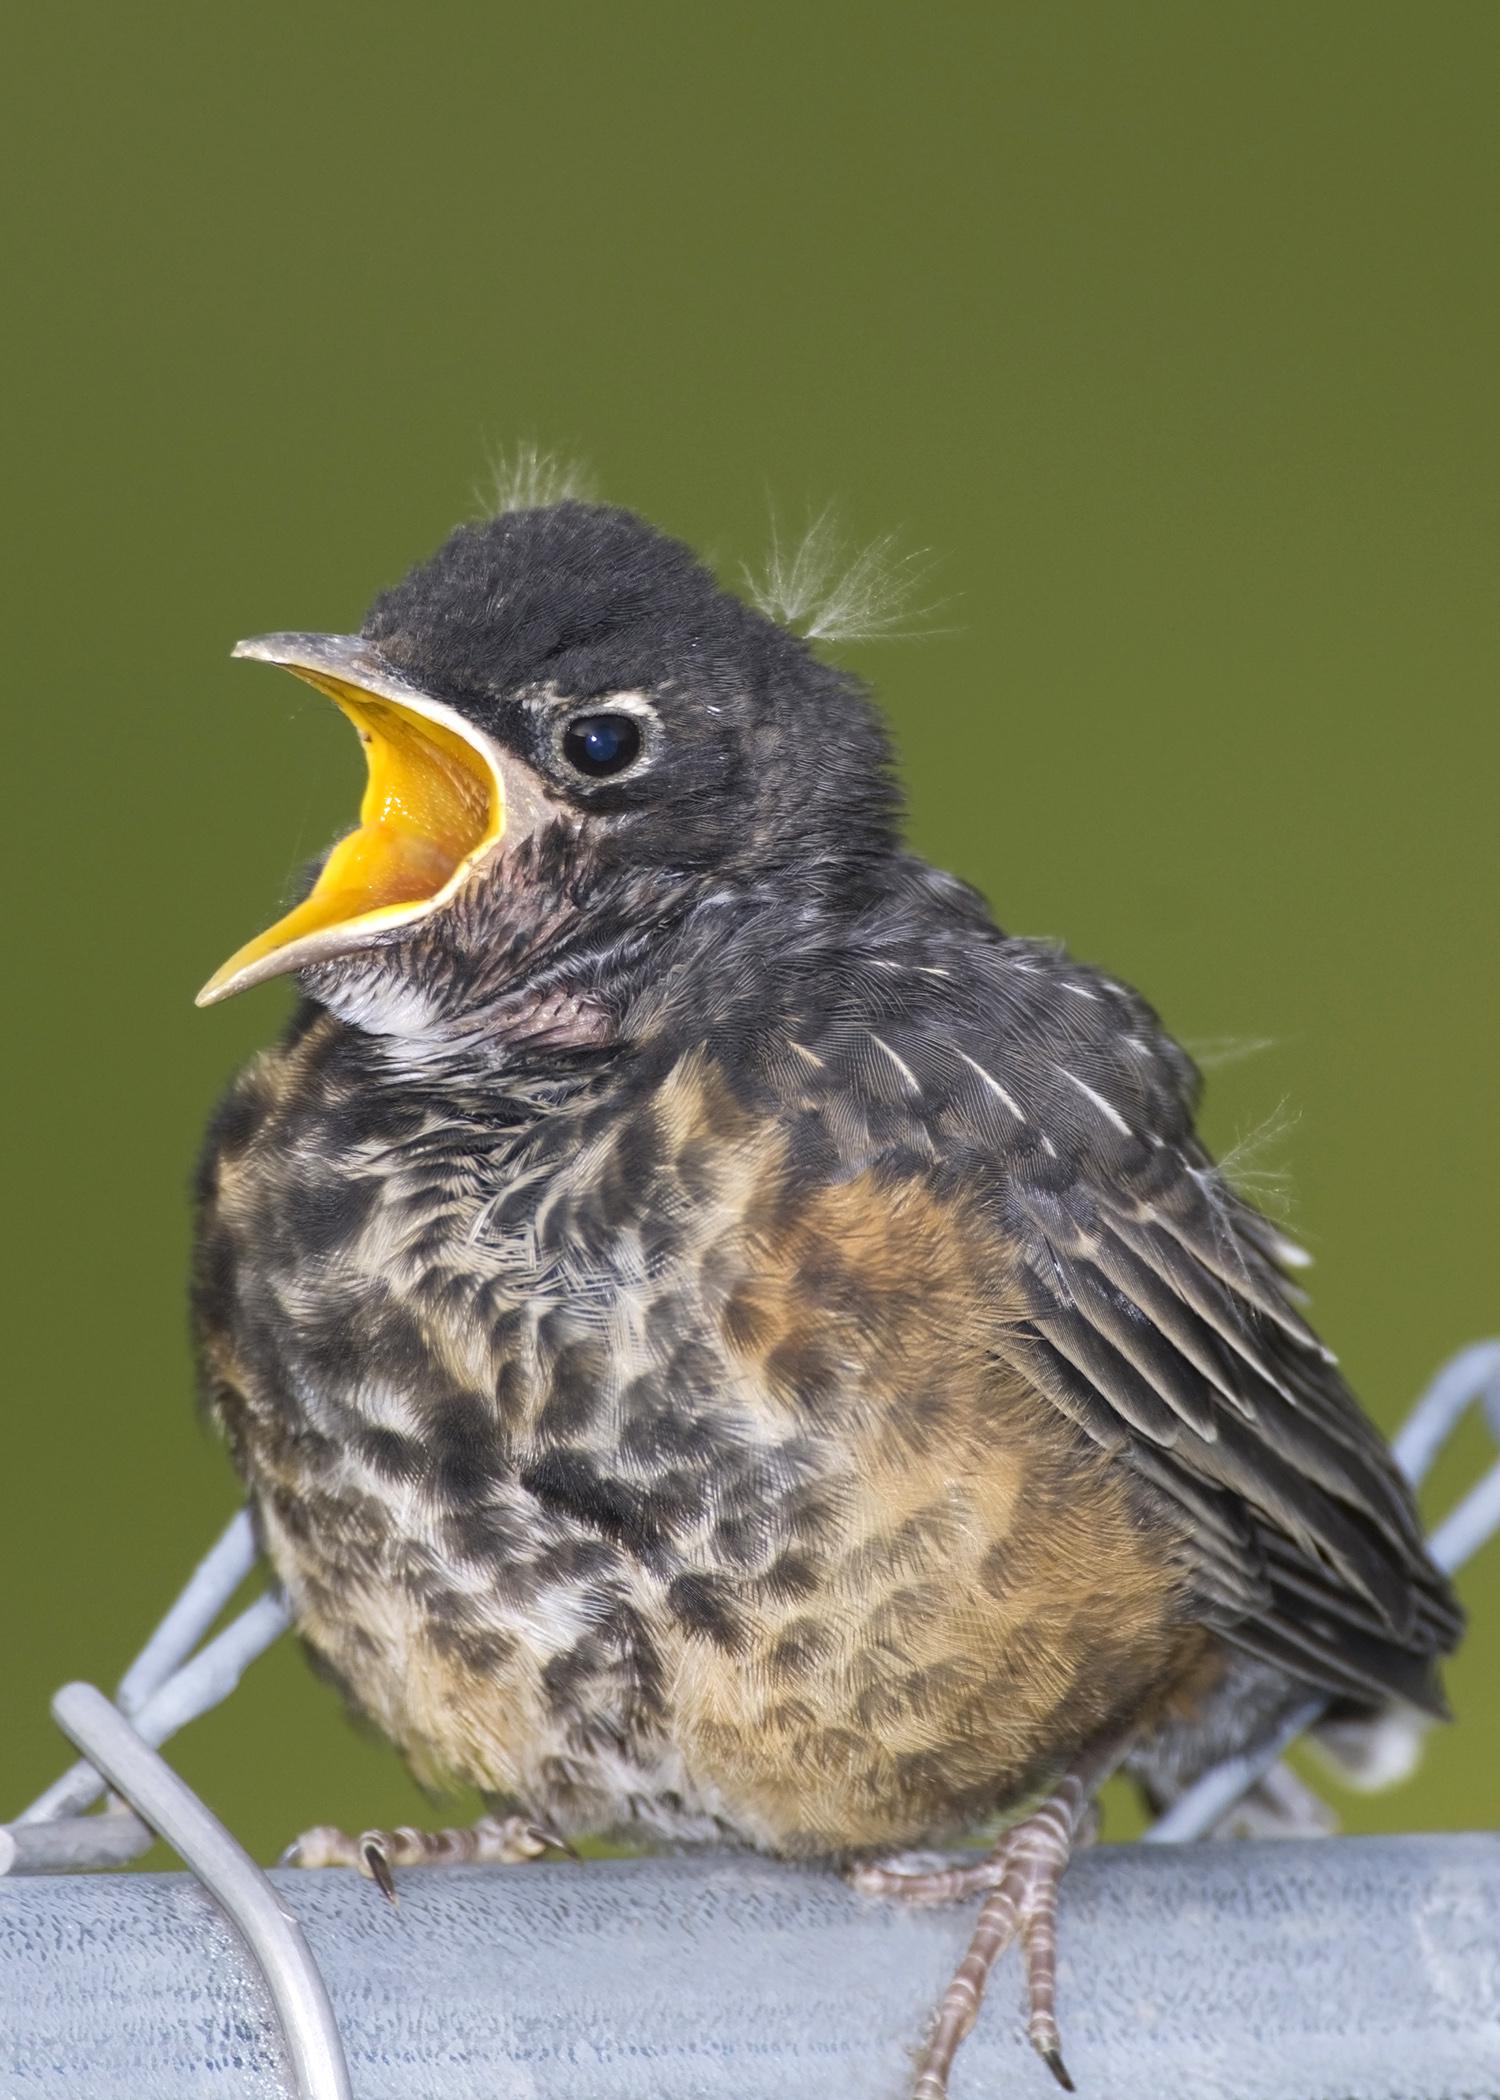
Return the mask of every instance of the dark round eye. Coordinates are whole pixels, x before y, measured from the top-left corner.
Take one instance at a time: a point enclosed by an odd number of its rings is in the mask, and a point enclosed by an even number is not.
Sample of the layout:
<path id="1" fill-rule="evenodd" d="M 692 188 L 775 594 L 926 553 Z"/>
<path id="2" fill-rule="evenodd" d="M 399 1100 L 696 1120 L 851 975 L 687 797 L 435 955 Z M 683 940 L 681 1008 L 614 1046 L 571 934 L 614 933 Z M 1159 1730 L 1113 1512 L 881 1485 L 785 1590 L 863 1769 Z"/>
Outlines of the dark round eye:
<path id="1" fill-rule="evenodd" d="M 567 726 L 561 742 L 564 756 L 577 771 L 591 778 L 601 778 L 620 773 L 636 759 L 643 745 L 640 723 L 632 716 L 617 712 L 579 717 Z"/>

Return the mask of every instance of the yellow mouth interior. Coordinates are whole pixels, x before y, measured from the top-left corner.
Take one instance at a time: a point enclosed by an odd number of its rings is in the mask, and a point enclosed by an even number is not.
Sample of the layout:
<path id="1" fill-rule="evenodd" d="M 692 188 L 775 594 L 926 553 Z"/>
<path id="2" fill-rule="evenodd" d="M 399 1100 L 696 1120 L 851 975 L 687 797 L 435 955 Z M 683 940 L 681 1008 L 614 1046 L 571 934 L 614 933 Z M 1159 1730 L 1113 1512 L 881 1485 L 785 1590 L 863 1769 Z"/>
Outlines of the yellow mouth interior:
<path id="1" fill-rule="evenodd" d="M 467 873 L 500 837 L 504 827 L 503 788 L 498 774 L 478 749 L 447 724 L 411 707 L 364 692 L 327 674 L 292 668 L 335 701 L 357 728 L 367 759 L 367 779 L 358 828 L 334 844 L 309 896 L 234 954 L 203 987 L 200 1005 L 299 963 L 327 945 L 317 936 L 360 937 L 421 917 L 451 896 Z"/>

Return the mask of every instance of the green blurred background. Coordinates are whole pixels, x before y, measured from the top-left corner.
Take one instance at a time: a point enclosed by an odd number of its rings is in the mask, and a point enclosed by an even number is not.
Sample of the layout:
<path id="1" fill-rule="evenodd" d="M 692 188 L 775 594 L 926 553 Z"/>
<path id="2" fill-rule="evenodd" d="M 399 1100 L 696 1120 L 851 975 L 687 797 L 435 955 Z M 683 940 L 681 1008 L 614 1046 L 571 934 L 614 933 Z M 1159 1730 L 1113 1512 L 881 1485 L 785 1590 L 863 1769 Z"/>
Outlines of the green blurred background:
<path id="1" fill-rule="evenodd" d="M 1220 1147 L 1279 1117 L 1257 1160 L 1316 1253 L 1316 1316 L 1387 1426 L 1445 1355 L 1499 1324 L 1496 905 L 1498 10 L 1483 6 L 524 7 L 161 6 L 21 11 L 7 29 L 6 611 L 10 1305 L 3 1521 L 6 1703 L 0 1812 L 13 1813 L 64 1761 L 45 1700 L 64 1677 L 112 1679 L 237 1500 L 225 1460 L 194 1423 L 183 1311 L 188 1179 L 201 1125 L 230 1070 L 281 1021 L 283 987 L 197 1014 L 193 989 L 278 903 L 291 870 L 353 817 L 359 758 L 332 709 L 226 652 L 246 632 L 356 625 L 370 596 L 477 507 L 495 450 L 529 437 L 591 459 L 603 490 L 700 544 L 731 575 L 765 548 L 770 503 L 789 518 L 836 498 L 856 538 L 895 528 L 940 555 L 938 633 L 851 654 L 882 692 L 901 738 L 919 847 L 984 886 L 1011 928 L 1053 935 L 1142 985 L 1185 1039 L 1271 1039 L 1211 1076 L 1208 1133 Z M 211 1802 L 263 1857 L 306 1823 L 431 1820 L 387 1750 L 356 1735 L 286 1643 L 174 1753 Z M 1500 1546 L 1463 1583 L 1476 1625 L 1450 1682 L 1460 1719 L 1401 1793 L 1345 1806 L 1353 1828 L 1491 1824 L 1500 1806 Z M 1476 1431 L 1442 1482 L 1438 1505 L 1484 1450 Z"/>

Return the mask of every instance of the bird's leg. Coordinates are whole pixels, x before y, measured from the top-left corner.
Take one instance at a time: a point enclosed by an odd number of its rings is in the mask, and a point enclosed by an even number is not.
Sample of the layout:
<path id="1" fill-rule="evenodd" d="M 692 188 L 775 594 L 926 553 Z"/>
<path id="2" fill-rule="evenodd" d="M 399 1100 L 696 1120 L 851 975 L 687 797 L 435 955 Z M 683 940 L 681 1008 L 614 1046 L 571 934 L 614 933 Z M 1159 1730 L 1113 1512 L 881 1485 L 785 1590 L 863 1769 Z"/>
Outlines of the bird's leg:
<path id="1" fill-rule="evenodd" d="M 1029 2004 L 1028 2037 L 1057 2080 L 1068 2092 L 1074 2089 L 1062 2058 L 1056 2011 L 1056 1926 L 1058 1887 L 1071 1855 L 1094 1835 L 1093 1794 L 1118 1758 L 1118 1747 L 1112 1753 L 1080 1763 L 1041 1805 L 1004 1833 L 990 1854 L 972 1864 L 930 1865 L 914 1858 L 855 1868 L 850 1877 L 857 1890 L 925 1905 L 945 1904 L 982 1891 L 987 1892 L 970 1944 L 942 1999 L 919 2066 L 912 2100 L 944 2100 L 956 2051 L 974 2025 L 991 1967 L 1015 1938 L 1021 1939 Z"/>
<path id="2" fill-rule="evenodd" d="M 500 1817 L 487 1814 L 468 1827 L 422 1831 L 409 1826 L 368 1830 L 354 1837 L 332 1826 L 317 1826 L 301 1834 L 282 1854 L 279 1864 L 306 1868 L 353 1867 L 375 1882 L 390 1902 L 397 1902 L 394 1869 L 420 1865 L 520 1864 L 552 1851 L 578 1857 L 568 1841 L 519 1815 Z"/>

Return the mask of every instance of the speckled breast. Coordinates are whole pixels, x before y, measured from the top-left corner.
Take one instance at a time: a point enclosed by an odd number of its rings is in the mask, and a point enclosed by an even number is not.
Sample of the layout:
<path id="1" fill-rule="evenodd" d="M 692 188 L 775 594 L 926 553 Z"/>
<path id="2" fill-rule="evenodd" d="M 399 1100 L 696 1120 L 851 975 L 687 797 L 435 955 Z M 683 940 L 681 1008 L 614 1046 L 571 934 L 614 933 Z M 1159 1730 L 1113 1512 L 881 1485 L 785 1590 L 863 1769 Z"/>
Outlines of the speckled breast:
<path id="1" fill-rule="evenodd" d="M 789 1175 L 785 1129 L 739 1104 L 706 1052 L 682 1057 L 645 1098 L 477 1096 L 372 1078 L 367 1051 L 326 1020 L 248 1070 L 222 1114 L 207 1158 L 196 1304 L 207 1392 L 259 1509 L 267 1549 L 314 1651 L 426 1780 L 461 1779 L 573 1830 L 639 1825 L 678 1838 L 731 1836 L 782 1851 L 839 1852 L 916 1841 L 1003 1803 L 1171 1670 L 1184 1641 L 1172 1578 L 1104 1459 L 996 1367 L 977 1308 L 987 1300 L 975 1231 L 915 1178 L 808 1186 Z"/>

